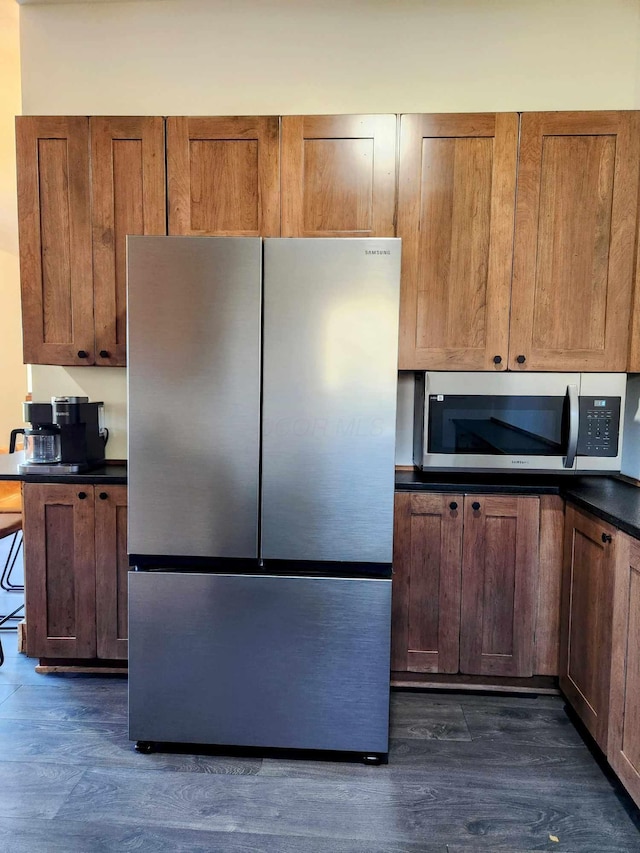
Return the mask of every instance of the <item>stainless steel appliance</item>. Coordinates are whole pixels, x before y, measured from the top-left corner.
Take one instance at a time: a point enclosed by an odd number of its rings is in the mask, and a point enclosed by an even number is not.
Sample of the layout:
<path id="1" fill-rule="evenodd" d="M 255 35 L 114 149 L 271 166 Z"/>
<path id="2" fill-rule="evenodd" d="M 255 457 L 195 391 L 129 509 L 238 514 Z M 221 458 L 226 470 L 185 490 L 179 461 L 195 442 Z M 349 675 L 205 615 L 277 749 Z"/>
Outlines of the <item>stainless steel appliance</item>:
<path id="1" fill-rule="evenodd" d="M 490 472 L 519 471 L 534 473 L 598 473 L 619 471 L 621 463 L 624 403 L 626 390 L 626 374 L 594 373 L 483 373 L 427 372 L 416 374 L 414 445 L 414 464 L 425 470 L 454 471 L 472 469 Z"/>
<path id="2" fill-rule="evenodd" d="M 388 749 L 391 580 L 400 244 L 398 239 L 281 239 L 174 237 L 129 237 L 128 246 L 129 546 L 130 556 L 129 735 L 142 749 L 159 742 L 347 751 L 383 759 Z"/>
<path id="3" fill-rule="evenodd" d="M 102 426 L 103 402 L 89 402 L 88 397 L 52 397 L 51 403 L 23 402 L 23 419 L 32 424 L 31 428 L 11 430 L 10 452 L 14 452 L 17 434 L 24 434 L 25 462 L 18 464 L 18 471 L 25 473 L 76 473 L 88 470 L 104 462 L 108 431 Z"/>

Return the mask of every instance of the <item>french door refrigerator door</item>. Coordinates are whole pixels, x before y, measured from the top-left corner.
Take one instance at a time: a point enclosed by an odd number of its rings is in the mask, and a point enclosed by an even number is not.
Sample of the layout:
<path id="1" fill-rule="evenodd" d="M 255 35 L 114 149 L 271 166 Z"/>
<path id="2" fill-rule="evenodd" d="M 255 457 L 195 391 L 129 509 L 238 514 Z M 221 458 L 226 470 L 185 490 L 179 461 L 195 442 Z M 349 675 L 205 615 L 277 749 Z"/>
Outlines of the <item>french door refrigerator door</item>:
<path id="1" fill-rule="evenodd" d="M 274 239 L 264 240 L 263 460 L 262 475 L 262 558 L 271 560 L 391 564 L 392 550 L 400 256 L 400 239 Z"/>
<path id="2" fill-rule="evenodd" d="M 157 572 L 137 572 L 129 574 L 131 607 L 138 617 L 129 642 L 129 735 L 131 740 L 380 753 L 388 752 L 389 682 L 389 618 L 391 582 L 387 580 Z"/>
<path id="3" fill-rule="evenodd" d="M 258 238 L 172 237 L 137 236 L 128 238 L 128 319 L 129 553 L 153 561 L 153 556 L 241 558 L 258 558 L 261 296 L 262 241 Z"/>

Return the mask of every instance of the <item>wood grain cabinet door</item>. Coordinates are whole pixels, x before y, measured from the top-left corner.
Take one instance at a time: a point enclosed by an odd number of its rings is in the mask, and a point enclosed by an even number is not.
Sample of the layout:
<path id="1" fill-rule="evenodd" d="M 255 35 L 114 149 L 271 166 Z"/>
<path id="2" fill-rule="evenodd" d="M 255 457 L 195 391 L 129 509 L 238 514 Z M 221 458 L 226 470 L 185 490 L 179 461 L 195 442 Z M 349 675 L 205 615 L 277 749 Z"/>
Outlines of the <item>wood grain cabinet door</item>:
<path id="1" fill-rule="evenodd" d="M 609 731 L 607 758 L 636 803 L 640 807 L 640 542 L 618 532 L 620 556 L 617 562 L 614 599 L 614 615 L 612 645 L 612 664 L 609 712 Z"/>
<path id="2" fill-rule="evenodd" d="M 622 371 L 626 370 L 634 261 L 640 156 L 640 115 L 636 112 L 591 112 L 523 113 L 521 123 L 511 315 L 509 365 L 510 369 L 529 370 Z"/>
<path id="3" fill-rule="evenodd" d="M 463 496 L 452 494 L 413 494 L 399 491 L 395 499 L 395 522 L 392 632 L 392 670 L 429 673 L 453 673 L 458 672 L 460 619 L 460 578 L 462 551 Z"/>
<path id="4" fill-rule="evenodd" d="M 25 567 L 25 594 L 27 621 L 27 648 L 30 656 L 45 658 L 92 658 L 96 657 L 95 593 L 94 499 L 92 486 L 38 484 L 26 483 L 23 488 Z"/>
<path id="5" fill-rule="evenodd" d="M 561 640 L 560 687 L 602 750 L 607 752 L 609 693 L 610 685 L 614 582 L 619 532 L 605 522 L 568 505 L 566 515 L 563 582 Z"/>
<path id="6" fill-rule="evenodd" d="M 113 660 L 128 659 L 128 610 L 127 605 L 128 589 L 127 520 L 127 487 L 123 485 L 95 486 L 95 538 L 96 560 L 96 610 L 97 654 L 99 658 Z"/>
<path id="7" fill-rule="evenodd" d="M 395 115 L 341 115 L 335 116 L 283 116 L 282 121 L 282 237 L 394 237 L 396 170 L 395 162 L 397 120 Z"/>
<path id="8" fill-rule="evenodd" d="M 280 236 L 279 117 L 252 117 L 170 117 L 166 119 L 169 235 L 266 236 Z"/>
<path id="9" fill-rule="evenodd" d="M 41 117 L 25 116 L 16 118 L 18 211 L 24 352 L 25 363 L 69 365 L 92 364 L 94 359 L 94 333 L 90 211 L 89 122 L 87 117 Z"/>
<path id="10" fill-rule="evenodd" d="M 536 593 L 538 585 L 540 507 L 538 497 L 467 495 L 464 500 L 464 524 L 460 656 L 460 671 L 465 674 L 526 677 L 533 675 Z"/>
<path id="11" fill-rule="evenodd" d="M 399 173 L 398 234 L 402 239 L 402 269 L 399 365 L 401 369 L 466 370 L 505 370 L 507 365 L 518 138 L 518 113 L 497 114 L 402 115 L 401 119 Z"/>
<path id="12" fill-rule="evenodd" d="M 125 367 L 126 361 L 126 235 L 166 235 L 166 193 L 164 119 L 159 117 L 90 117 L 93 268 L 96 364 Z"/>

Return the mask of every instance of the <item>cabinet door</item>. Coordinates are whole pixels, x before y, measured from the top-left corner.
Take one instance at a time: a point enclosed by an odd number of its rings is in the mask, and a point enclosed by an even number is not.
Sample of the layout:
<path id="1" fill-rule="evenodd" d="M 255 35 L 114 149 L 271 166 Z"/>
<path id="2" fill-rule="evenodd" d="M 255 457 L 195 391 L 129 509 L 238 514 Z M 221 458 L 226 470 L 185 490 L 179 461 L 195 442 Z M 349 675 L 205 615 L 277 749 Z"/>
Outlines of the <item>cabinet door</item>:
<path id="1" fill-rule="evenodd" d="M 90 122 L 91 150 L 91 175 L 93 244 L 93 266 L 96 364 L 123 367 L 126 363 L 126 235 L 166 235 L 166 209 L 164 119 L 155 117 L 91 117 Z"/>
<path id="2" fill-rule="evenodd" d="M 395 163 L 396 139 L 396 115 L 343 115 L 339 116 L 283 116 L 282 121 L 282 237 L 375 237 L 394 236 L 396 170 Z"/>
<path id="3" fill-rule="evenodd" d="M 403 241 L 399 368 L 403 369 L 504 370 L 507 364 L 518 137 L 518 114 L 432 115 L 402 115 L 401 120 L 398 217 L 398 234 Z"/>
<path id="4" fill-rule="evenodd" d="M 627 362 L 629 316 L 632 286 L 640 156 L 639 114 L 631 112 L 550 113 L 523 114 L 521 121 L 509 359 L 510 369 L 598 371 L 625 371 Z"/>
<path id="5" fill-rule="evenodd" d="M 107 485 L 95 488 L 96 608 L 97 654 L 99 658 L 114 660 L 127 659 L 128 649 L 127 597 L 128 589 L 127 518 L 127 487 L 123 485 Z"/>
<path id="6" fill-rule="evenodd" d="M 607 758 L 636 803 L 640 806 L 640 542 L 619 532 L 617 536 L 619 541 L 621 554 L 616 569 L 610 698 L 609 738 L 607 752 Z"/>
<path id="7" fill-rule="evenodd" d="M 562 606 L 560 686 L 594 738 L 605 753 L 607 748 L 608 710 L 610 684 L 614 575 L 619 532 L 601 520 L 568 506 L 566 513 Z"/>
<path id="8" fill-rule="evenodd" d="M 279 117 L 171 117 L 167 118 L 167 161 L 169 233 L 173 235 L 267 236 L 280 236 L 279 165 Z"/>
<path id="9" fill-rule="evenodd" d="M 29 655 L 42 658 L 94 658 L 96 654 L 95 606 L 94 500 L 92 486 L 27 484 L 23 487 L 25 568 L 25 597 L 27 621 L 27 646 Z"/>
<path id="10" fill-rule="evenodd" d="M 460 657 L 460 671 L 466 674 L 526 677 L 533 675 L 534 630 L 539 559 L 539 499 L 534 497 L 467 495 L 464 500 L 464 525 Z"/>
<path id="11" fill-rule="evenodd" d="M 398 671 L 454 673 L 458 671 L 460 618 L 460 577 L 462 550 L 463 499 L 460 495 L 396 493 L 395 507 L 394 562 L 392 634 L 392 670 Z"/>
<path id="12" fill-rule="evenodd" d="M 73 365 L 93 363 L 94 335 L 90 215 L 89 136 L 88 118 L 83 117 L 28 117 L 16 118 L 18 209 L 24 350 L 24 359 L 26 363 Z"/>

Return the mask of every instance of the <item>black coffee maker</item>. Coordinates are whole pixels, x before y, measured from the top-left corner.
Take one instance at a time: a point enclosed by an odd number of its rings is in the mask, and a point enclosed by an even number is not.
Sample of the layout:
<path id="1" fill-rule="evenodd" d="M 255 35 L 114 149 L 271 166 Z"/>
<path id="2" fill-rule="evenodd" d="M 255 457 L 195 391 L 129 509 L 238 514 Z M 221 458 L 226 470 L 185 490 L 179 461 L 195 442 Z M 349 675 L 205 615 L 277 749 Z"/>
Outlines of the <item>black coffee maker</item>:
<path id="1" fill-rule="evenodd" d="M 14 451 L 17 434 L 24 434 L 25 460 L 17 467 L 21 473 L 77 473 L 86 471 L 104 462 L 106 444 L 109 432 L 102 425 L 104 404 L 100 402 L 89 402 L 88 397 L 65 397 L 52 397 L 51 403 L 23 402 L 23 419 L 31 424 L 30 428 L 12 430 L 11 435 L 10 452 Z"/>

